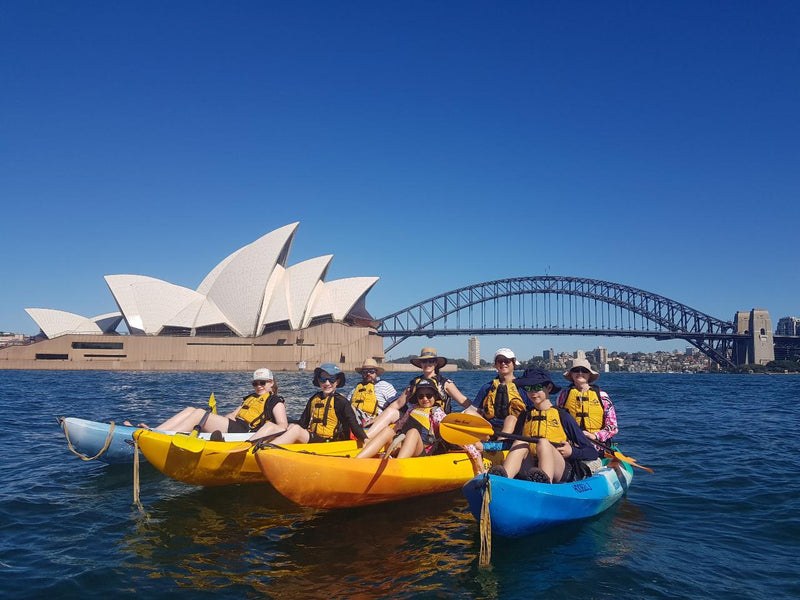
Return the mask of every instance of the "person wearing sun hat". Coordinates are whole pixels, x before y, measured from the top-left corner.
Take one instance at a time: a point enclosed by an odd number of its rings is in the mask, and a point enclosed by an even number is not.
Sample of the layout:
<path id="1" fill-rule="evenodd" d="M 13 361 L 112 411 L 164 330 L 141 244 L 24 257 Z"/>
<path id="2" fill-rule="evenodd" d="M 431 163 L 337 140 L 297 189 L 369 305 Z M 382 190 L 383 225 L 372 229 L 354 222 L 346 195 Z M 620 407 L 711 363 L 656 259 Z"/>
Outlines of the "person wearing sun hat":
<path id="1" fill-rule="evenodd" d="M 194 429 L 200 432 L 213 432 L 215 437 L 225 433 L 244 433 L 256 431 L 261 427 L 274 427 L 276 431 L 285 430 L 288 424 L 283 398 L 277 394 L 278 389 L 272 373 L 268 368 L 259 368 L 253 373 L 252 380 L 253 392 L 243 398 L 239 407 L 225 415 L 216 414 L 211 408 L 187 407 L 157 426 L 156 430 L 190 432 Z M 140 423 L 139 427 L 150 429 L 147 425 Z"/>
<path id="2" fill-rule="evenodd" d="M 451 399 L 456 401 L 465 409 L 476 412 L 469 400 L 458 388 L 453 381 L 441 375 L 439 370 L 447 364 L 447 358 L 438 355 L 436 349 L 431 347 L 423 347 L 418 356 L 410 358 L 410 363 L 423 370 L 421 374 L 413 378 L 403 392 L 389 405 L 381 413 L 370 426 L 368 434 L 371 439 L 381 430 L 400 419 L 410 403 L 412 404 L 415 396 L 417 382 L 422 378 L 435 382 L 440 395 L 437 403 L 441 404 L 447 414 L 450 410 Z"/>
<path id="3" fill-rule="evenodd" d="M 607 393 L 594 384 L 599 377 L 599 373 L 592 368 L 587 359 L 578 358 L 571 361 L 570 368 L 561 375 L 571 383 L 567 388 L 561 391 L 556 401 L 557 406 L 565 408 L 576 420 L 587 438 L 601 442 L 608 443 L 618 432 L 617 418 L 614 406 Z M 586 464 L 594 472 L 602 466 L 602 462 L 598 459 Z M 600 453 L 601 448 L 596 446 Z"/>
<path id="4" fill-rule="evenodd" d="M 380 378 L 386 371 L 372 358 L 367 358 L 363 362 L 361 367 L 355 369 L 362 377 L 362 381 L 349 393 L 348 398 L 362 426 L 365 427 L 372 423 L 388 404 L 398 396 L 397 392 L 392 384 Z"/>
<path id="5" fill-rule="evenodd" d="M 337 441 L 350 439 L 351 433 L 362 442 L 366 437 L 366 433 L 359 423 L 346 397 L 336 390 L 345 385 L 345 376 L 338 366 L 332 363 L 325 363 L 314 369 L 312 384 L 321 389 L 309 399 L 299 421 L 290 425 L 285 433 L 273 440 L 276 445 L 282 444 Z"/>
<path id="6" fill-rule="evenodd" d="M 490 468 L 490 474 L 514 477 L 521 473 L 525 479 L 545 483 L 564 483 L 583 478 L 588 472 L 582 468 L 580 461 L 589 461 L 598 458 L 598 451 L 583 434 L 575 420 L 565 409 L 554 406 L 550 399 L 550 394 L 561 390 L 553 381 L 549 372 L 540 368 L 529 368 L 524 371 L 522 376 L 514 379 L 514 384 L 525 392 L 532 406 L 520 416 L 515 433 L 528 437 L 540 438 L 534 443 L 518 440 L 513 443 L 502 465 Z"/>
<path id="7" fill-rule="evenodd" d="M 500 430 L 504 433 L 513 433 L 519 416 L 526 410 L 531 407 L 524 392 L 520 391 L 514 383 L 514 370 L 518 365 L 515 353 L 511 349 L 503 347 L 497 350 L 494 355 L 494 366 L 497 371 L 497 376 L 491 381 L 483 385 L 476 395 L 474 403 L 480 414 L 492 424 L 496 430 Z M 484 442 L 483 447 L 487 450 L 496 450 L 509 449 L 512 440 Z"/>

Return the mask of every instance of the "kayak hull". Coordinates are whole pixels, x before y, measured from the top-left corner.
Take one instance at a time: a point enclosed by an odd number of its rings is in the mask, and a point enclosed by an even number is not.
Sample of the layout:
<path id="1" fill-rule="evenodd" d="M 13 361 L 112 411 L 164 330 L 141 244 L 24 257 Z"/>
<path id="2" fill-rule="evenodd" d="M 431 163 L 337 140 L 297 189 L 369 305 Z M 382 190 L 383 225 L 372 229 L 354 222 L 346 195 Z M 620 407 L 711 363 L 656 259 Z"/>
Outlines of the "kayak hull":
<path id="1" fill-rule="evenodd" d="M 139 428 L 115 424 L 113 428 L 111 423 L 98 422 L 74 417 L 63 417 L 58 419 L 59 424 L 75 451 L 90 459 L 96 456 L 96 460 L 110 464 L 132 464 L 134 457 L 134 441 L 132 435 Z M 226 440 L 233 440 L 242 441 L 247 439 L 251 434 L 226 434 L 224 436 Z M 176 432 L 157 432 L 163 435 L 174 436 Z M 206 439 L 210 438 L 210 433 L 203 433 L 199 436 Z M 111 438 L 107 449 L 102 451 L 109 437 Z"/>
<path id="2" fill-rule="evenodd" d="M 89 458 L 94 457 L 100 453 L 106 443 L 110 432 L 111 438 L 108 448 L 99 455 L 96 460 L 110 464 L 133 463 L 134 450 L 132 434 L 137 428 L 115 425 L 112 433 L 110 423 L 97 422 L 73 417 L 64 417 L 59 419 L 59 424 L 75 451 Z"/>
<path id="3" fill-rule="evenodd" d="M 473 478 L 462 487 L 469 504 L 469 511 L 480 522 L 483 497 L 488 485 L 491 491 L 489 507 L 492 533 L 505 537 L 522 537 L 567 522 L 594 516 L 604 511 L 620 500 L 630 485 L 633 477 L 632 466 L 614 460 L 589 478 L 571 483 L 557 484 L 545 484 L 506 478 L 494 475 L 481 475 Z"/>
<path id="4" fill-rule="evenodd" d="M 297 504 L 319 508 L 341 508 L 361 506 L 399 500 L 407 498 L 456 490 L 474 475 L 470 460 L 465 453 L 452 453 L 423 457 L 382 460 L 378 458 L 359 459 L 335 455 L 323 456 L 287 451 L 257 451 L 256 460 L 265 476 L 280 493 Z"/>
<path id="5" fill-rule="evenodd" d="M 196 438 L 187 439 L 187 436 L 165 434 L 149 430 L 139 430 L 135 435 L 142 453 L 153 466 L 168 477 L 188 484 L 207 487 L 249 483 L 266 483 L 267 481 L 255 460 L 253 452 L 253 444 L 247 441 L 212 441 Z M 293 444 L 285 447 L 323 452 L 328 451 L 357 452 L 357 444 L 354 440 L 327 444 Z M 275 451 L 268 449 L 258 453 L 267 453 Z"/>

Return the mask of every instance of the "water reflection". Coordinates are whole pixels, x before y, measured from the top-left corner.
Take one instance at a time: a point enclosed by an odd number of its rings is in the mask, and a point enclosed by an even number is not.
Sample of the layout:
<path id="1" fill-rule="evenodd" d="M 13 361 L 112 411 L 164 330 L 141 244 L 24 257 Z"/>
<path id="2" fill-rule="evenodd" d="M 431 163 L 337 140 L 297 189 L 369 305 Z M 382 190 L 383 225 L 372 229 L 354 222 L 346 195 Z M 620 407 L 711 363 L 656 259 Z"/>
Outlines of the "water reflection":
<path id="1" fill-rule="evenodd" d="M 457 492 L 398 503 L 347 510 L 324 511 L 300 508 L 279 496 L 271 487 L 254 485 L 200 490 L 158 501 L 148 507 L 148 516 L 140 519 L 134 531 L 120 542 L 122 550 L 131 555 L 129 566 L 144 570 L 153 585 L 158 578 L 166 578 L 180 586 L 206 590 L 238 585 L 268 597 L 307 598 L 417 597 L 427 591 L 446 590 L 450 577 L 468 571 L 475 559 L 475 524 L 464 511 L 464 504 Z"/>

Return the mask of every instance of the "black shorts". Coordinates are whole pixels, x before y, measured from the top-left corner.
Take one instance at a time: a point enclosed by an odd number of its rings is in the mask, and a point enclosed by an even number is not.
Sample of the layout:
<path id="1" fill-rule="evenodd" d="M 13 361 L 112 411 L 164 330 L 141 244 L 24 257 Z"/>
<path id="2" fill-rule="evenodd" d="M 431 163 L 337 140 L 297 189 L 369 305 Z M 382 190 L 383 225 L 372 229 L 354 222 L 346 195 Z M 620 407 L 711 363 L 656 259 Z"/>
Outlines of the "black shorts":
<path id="1" fill-rule="evenodd" d="M 229 419 L 228 433 L 247 433 L 251 431 L 249 426 L 244 420 L 238 419 Z"/>

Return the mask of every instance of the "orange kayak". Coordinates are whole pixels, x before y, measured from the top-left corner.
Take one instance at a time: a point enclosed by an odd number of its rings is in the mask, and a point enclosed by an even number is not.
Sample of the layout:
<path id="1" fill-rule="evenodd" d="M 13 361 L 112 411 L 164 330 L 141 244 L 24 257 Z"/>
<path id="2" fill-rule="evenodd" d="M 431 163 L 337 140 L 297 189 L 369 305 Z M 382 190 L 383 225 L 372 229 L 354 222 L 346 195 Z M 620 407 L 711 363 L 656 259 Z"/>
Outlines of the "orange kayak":
<path id="1" fill-rule="evenodd" d="M 273 449 L 256 451 L 256 460 L 264 475 L 281 494 L 300 505 L 323 508 L 341 508 L 367 505 L 459 489 L 463 484 L 474 476 L 472 465 L 467 455 L 462 452 L 411 458 L 382 460 L 378 458 L 359 459 L 332 454 L 319 455 L 286 450 Z"/>

